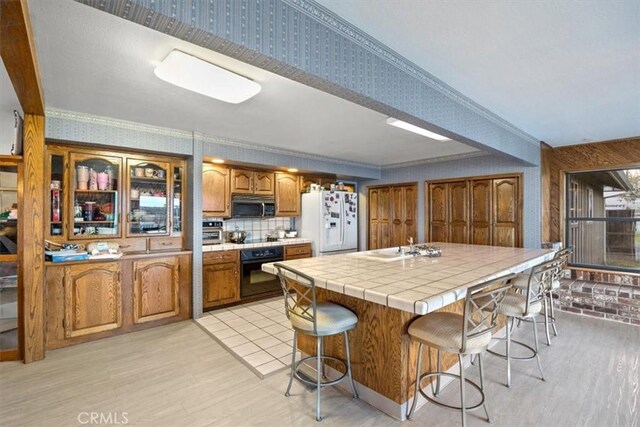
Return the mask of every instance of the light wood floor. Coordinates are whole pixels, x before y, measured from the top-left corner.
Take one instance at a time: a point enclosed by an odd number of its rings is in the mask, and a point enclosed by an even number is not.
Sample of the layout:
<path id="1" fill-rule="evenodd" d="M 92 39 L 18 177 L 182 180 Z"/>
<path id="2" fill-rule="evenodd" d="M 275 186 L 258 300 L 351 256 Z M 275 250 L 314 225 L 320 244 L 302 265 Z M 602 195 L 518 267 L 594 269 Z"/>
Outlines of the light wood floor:
<path id="1" fill-rule="evenodd" d="M 25 365 L 12 361 L 0 364 L 0 426 L 64 426 L 81 425 L 77 417 L 83 412 L 100 412 L 121 418 L 124 411 L 130 425 L 153 426 L 315 426 L 314 413 L 315 393 L 296 383 L 289 398 L 283 396 L 287 381 L 287 373 L 279 373 L 264 380 L 258 378 L 192 322 L 176 324 L 49 352 L 45 361 Z M 512 389 L 502 386 L 505 377 L 504 362 L 487 354 L 485 360 L 488 399 L 495 426 L 640 426 L 640 328 L 598 319 L 559 313 L 560 337 L 553 339 L 552 347 L 543 346 L 541 353 L 547 381 L 538 380 L 535 362 L 514 363 Z M 323 391 L 325 420 L 319 426 L 395 426 L 401 423 L 362 403 L 331 388 Z M 413 420 L 401 424 L 408 426 L 459 426 L 459 413 L 427 404 L 416 413 Z M 531 326 L 525 325 L 515 333 L 520 340 L 531 341 Z M 475 411 L 468 418 L 469 426 L 488 426 Z M 470 368 L 467 375 L 476 377 L 476 368 Z M 80 421 L 87 423 L 87 415 L 81 415 Z M 454 396 L 456 390 L 447 390 Z"/>

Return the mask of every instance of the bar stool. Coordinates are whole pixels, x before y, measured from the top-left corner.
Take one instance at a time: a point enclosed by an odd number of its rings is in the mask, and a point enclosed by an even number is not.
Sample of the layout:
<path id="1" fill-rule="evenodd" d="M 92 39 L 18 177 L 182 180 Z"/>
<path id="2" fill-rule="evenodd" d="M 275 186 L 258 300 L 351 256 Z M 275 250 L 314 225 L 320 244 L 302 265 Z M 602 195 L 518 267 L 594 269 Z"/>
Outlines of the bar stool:
<path id="1" fill-rule="evenodd" d="M 507 387 L 511 387 L 511 360 L 530 360 L 535 358 L 543 381 L 544 376 L 539 356 L 537 328 L 535 316 L 541 312 L 545 294 L 550 289 L 553 276 L 562 261 L 553 259 L 532 268 L 528 278 L 526 289 L 522 292 L 509 291 L 496 311 L 507 318 L 506 331 L 506 354 L 501 354 L 492 350 L 487 351 L 492 354 L 507 360 Z M 522 342 L 511 339 L 511 330 L 515 319 L 529 321 L 533 324 L 534 341 L 534 348 Z M 532 356 L 515 357 L 511 355 L 511 343 L 517 344 L 532 351 Z"/>
<path id="2" fill-rule="evenodd" d="M 476 409 L 483 405 L 488 422 L 491 422 L 486 403 L 483 384 L 482 353 L 487 349 L 491 339 L 493 329 L 497 323 L 497 308 L 511 286 L 505 283 L 515 275 L 511 274 L 467 288 L 463 314 L 444 312 L 434 312 L 418 318 L 412 322 L 408 329 L 408 333 L 411 339 L 419 343 L 417 362 L 415 391 L 412 406 L 406 417 L 411 417 L 415 409 L 419 394 L 429 401 L 440 406 L 461 411 L 462 425 L 466 426 L 466 411 Z M 460 378 L 460 406 L 452 406 L 436 400 L 440 392 L 440 381 L 442 376 Z M 480 386 L 464 376 L 463 355 L 477 355 L 480 374 Z M 430 348 L 437 348 L 437 371 L 420 374 L 422 364 L 423 348 L 426 344 Z M 457 354 L 460 368 L 460 375 L 442 372 L 441 351 Z M 481 398 L 480 402 L 467 408 L 465 401 L 465 382 L 479 391 Z M 428 395 L 420 386 L 423 379 L 436 376 L 436 387 L 431 383 L 433 398 Z"/>
<path id="3" fill-rule="evenodd" d="M 336 384 L 348 377 L 353 393 L 353 397 L 357 399 L 358 395 L 352 378 L 350 357 L 348 332 L 356 327 L 358 320 L 357 315 L 347 308 L 337 304 L 325 302 L 317 303 L 315 282 L 313 278 L 282 263 L 275 263 L 278 275 L 284 295 L 285 312 L 294 330 L 293 347 L 291 369 L 289 382 L 285 396 L 290 396 L 290 391 L 294 377 L 302 382 L 316 387 L 317 391 L 316 412 L 316 420 L 321 422 L 321 388 Z M 346 362 L 338 358 L 323 355 L 323 337 L 329 336 L 344 333 L 346 358 Z M 316 337 L 316 355 L 303 358 L 296 362 L 297 337 L 299 333 L 310 336 Z M 336 361 L 344 366 L 345 372 L 338 378 L 331 381 L 325 380 L 324 369 L 324 362 L 329 359 Z M 300 375 L 298 371 L 299 365 L 309 360 L 316 360 L 316 377 L 314 381 Z"/>
<path id="4" fill-rule="evenodd" d="M 569 257 L 573 252 L 573 247 L 568 247 L 556 252 L 554 259 L 561 261 L 551 280 L 551 285 L 547 292 L 545 292 L 544 297 L 543 312 L 547 345 L 551 346 L 549 324 L 552 327 L 554 336 L 558 336 L 556 325 L 556 321 L 553 301 L 555 292 L 559 289 L 562 272 L 566 267 Z M 530 273 L 519 273 L 512 281 L 513 288 L 523 293 L 526 289 L 528 284 Z"/>

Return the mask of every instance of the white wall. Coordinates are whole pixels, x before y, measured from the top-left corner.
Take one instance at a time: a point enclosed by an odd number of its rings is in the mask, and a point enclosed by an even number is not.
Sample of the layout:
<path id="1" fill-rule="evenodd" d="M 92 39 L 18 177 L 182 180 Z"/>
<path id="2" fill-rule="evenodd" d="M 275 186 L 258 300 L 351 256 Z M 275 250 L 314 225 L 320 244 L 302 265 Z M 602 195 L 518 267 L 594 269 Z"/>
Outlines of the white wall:
<path id="1" fill-rule="evenodd" d="M 22 116 L 22 110 L 16 97 L 15 92 L 7 73 L 4 63 L 0 60 L 0 155 L 6 155 L 10 154 L 12 144 L 14 137 L 14 116 L 13 111 L 18 110 Z"/>

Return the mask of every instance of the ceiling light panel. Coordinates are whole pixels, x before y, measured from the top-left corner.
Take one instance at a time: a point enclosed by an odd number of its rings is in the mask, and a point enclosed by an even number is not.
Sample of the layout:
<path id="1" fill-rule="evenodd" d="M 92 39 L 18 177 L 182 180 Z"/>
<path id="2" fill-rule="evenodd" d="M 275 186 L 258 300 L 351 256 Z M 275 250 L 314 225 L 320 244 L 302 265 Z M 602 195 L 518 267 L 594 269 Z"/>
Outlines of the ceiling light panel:
<path id="1" fill-rule="evenodd" d="M 389 117 L 387 120 L 387 124 L 427 137 L 433 139 L 441 141 L 447 141 L 452 139 L 441 135 L 408 123 L 394 118 Z"/>
<path id="2" fill-rule="evenodd" d="M 178 50 L 173 50 L 154 70 L 155 75 L 161 79 L 182 88 L 222 101 L 235 104 L 243 102 L 259 93 L 262 88 L 258 83 L 220 67 Z"/>

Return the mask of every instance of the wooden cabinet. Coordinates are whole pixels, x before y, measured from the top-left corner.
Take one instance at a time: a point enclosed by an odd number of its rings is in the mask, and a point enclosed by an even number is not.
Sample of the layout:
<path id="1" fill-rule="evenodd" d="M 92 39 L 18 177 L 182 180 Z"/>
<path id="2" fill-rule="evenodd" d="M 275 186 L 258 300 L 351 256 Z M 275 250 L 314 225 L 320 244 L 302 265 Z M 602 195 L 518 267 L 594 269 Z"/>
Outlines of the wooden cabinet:
<path id="1" fill-rule="evenodd" d="M 122 324 L 122 298 L 119 263 L 105 263 L 97 265 L 72 265 L 64 267 L 63 285 L 64 289 L 64 334 L 66 338 L 76 337 L 119 328 Z"/>
<path id="2" fill-rule="evenodd" d="M 202 189 L 203 203 L 202 208 L 203 212 L 207 215 L 219 217 L 230 217 L 230 169 L 206 163 L 203 166 Z"/>
<path id="3" fill-rule="evenodd" d="M 468 243 L 468 227 L 467 223 L 468 211 L 468 194 L 467 183 L 464 179 L 459 181 L 435 183 L 428 185 L 428 213 L 430 220 L 430 236 L 429 241 L 436 242 Z"/>
<path id="4" fill-rule="evenodd" d="M 308 258 L 312 256 L 312 249 L 311 244 L 300 244 L 296 245 L 284 245 L 284 260 L 292 260 L 299 259 Z"/>
<path id="5" fill-rule="evenodd" d="M 134 261 L 133 266 L 134 275 L 133 290 L 133 323 L 141 323 L 176 316 L 180 310 L 179 300 L 180 270 L 179 260 L 175 257 L 165 257 L 148 260 Z"/>
<path id="6" fill-rule="evenodd" d="M 427 183 L 427 193 L 429 241 L 434 241 L 514 247 L 521 247 L 521 211 L 520 176 L 503 176 L 475 177 L 461 180 L 441 181 Z"/>
<path id="7" fill-rule="evenodd" d="M 251 194 L 269 196 L 273 196 L 275 188 L 274 173 L 272 172 L 260 171 L 254 171 L 239 169 L 231 169 L 231 194 Z"/>
<path id="8" fill-rule="evenodd" d="M 416 226 L 417 183 L 375 187 L 368 188 L 368 246 L 369 250 L 408 244 L 407 241 L 411 236 L 417 243 Z"/>
<path id="9" fill-rule="evenodd" d="M 275 175 L 276 183 L 275 196 L 276 212 L 276 216 L 299 216 L 301 208 L 301 198 L 299 190 L 299 180 L 298 176 L 286 173 L 278 172 Z"/>
<path id="10" fill-rule="evenodd" d="M 125 193 L 128 197 L 126 235 L 134 237 L 151 233 L 155 235 L 168 235 L 172 232 L 171 215 L 171 206 L 169 202 L 171 194 L 170 187 L 170 176 L 174 172 L 171 163 L 145 157 L 146 158 L 127 158 L 126 181 Z"/>
<path id="11" fill-rule="evenodd" d="M 330 185 L 336 183 L 336 176 L 306 175 L 300 175 L 299 178 L 299 187 L 301 192 L 309 191 L 311 184 L 316 184 L 321 186 L 328 191 L 330 189 Z"/>
<path id="12" fill-rule="evenodd" d="M 240 295 L 239 251 L 217 251 L 205 253 L 203 257 L 203 308 L 206 309 L 239 301 Z"/>

